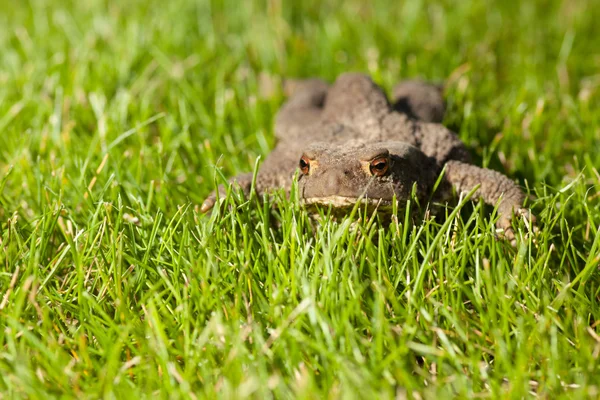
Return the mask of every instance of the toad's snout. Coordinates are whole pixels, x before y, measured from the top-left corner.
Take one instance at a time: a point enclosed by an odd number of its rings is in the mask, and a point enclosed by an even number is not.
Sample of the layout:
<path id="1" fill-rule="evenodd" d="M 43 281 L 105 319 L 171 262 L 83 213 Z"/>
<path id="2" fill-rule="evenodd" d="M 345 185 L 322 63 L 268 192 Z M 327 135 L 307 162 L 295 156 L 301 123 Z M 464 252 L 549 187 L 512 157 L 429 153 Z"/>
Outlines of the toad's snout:
<path id="1" fill-rule="evenodd" d="M 302 197 L 307 198 L 332 196 L 353 197 L 357 197 L 364 189 L 356 172 L 349 168 L 343 168 L 324 172 L 318 171 L 312 176 L 308 177 L 300 184 L 303 185 Z"/>

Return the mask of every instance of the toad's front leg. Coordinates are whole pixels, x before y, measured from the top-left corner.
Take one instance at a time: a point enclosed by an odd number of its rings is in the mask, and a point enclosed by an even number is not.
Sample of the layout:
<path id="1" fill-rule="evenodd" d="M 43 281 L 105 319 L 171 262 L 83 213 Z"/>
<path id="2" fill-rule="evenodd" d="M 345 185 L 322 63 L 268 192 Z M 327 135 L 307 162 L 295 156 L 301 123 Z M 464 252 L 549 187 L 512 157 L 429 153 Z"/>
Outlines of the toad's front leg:
<path id="1" fill-rule="evenodd" d="M 200 212 L 205 213 L 213 208 L 218 198 L 224 198 L 227 193 L 227 187 L 223 184 L 219 185 L 217 190 L 214 191 L 205 199 L 200 208 Z M 247 197 L 250 193 L 252 184 L 253 173 L 243 173 L 229 180 L 230 184 L 239 186 L 239 187 Z"/>
<path id="2" fill-rule="evenodd" d="M 302 153 L 297 150 L 297 142 L 280 141 L 272 152 L 268 155 L 260 166 L 254 184 L 255 193 L 260 196 L 264 193 L 270 193 L 275 190 L 282 189 L 289 192 Z M 229 180 L 230 184 L 235 184 L 239 186 L 246 196 L 250 195 L 252 189 L 253 177 L 253 172 L 241 174 Z M 207 212 L 215 205 L 217 197 L 217 191 L 214 191 L 203 203 L 201 207 L 201 212 Z M 219 185 L 218 190 L 219 197 L 225 197 L 227 190 L 227 185 Z"/>
<path id="3" fill-rule="evenodd" d="M 526 197 L 520 187 L 504 175 L 496 171 L 478 167 L 473 165 L 457 161 L 449 161 L 446 165 L 445 180 L 453 186 L 457 192 L 469 192 L 479 185 L 479 187 L 473 195 L 484 200 L 487 204 L 494 205 L 498 204 L 499 219 L 497 222 L 497 226 L 503 229 L 507 239 L 514 241 L 514 232 L 511 224 L 513 217 L 518 215 L 527 217 L 533 224 L 535 220 L 530 211 L 522 206 Z"/>

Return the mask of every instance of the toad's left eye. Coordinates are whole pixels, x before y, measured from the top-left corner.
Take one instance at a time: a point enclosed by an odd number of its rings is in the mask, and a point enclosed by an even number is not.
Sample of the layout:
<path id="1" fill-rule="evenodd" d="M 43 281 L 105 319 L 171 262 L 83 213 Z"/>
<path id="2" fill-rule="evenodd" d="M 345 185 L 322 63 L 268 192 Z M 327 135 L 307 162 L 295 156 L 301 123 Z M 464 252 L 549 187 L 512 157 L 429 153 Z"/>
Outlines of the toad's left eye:
<path id="1" fill-rule="evenodd" d="M 370 162 L 370 164 L 369 169 L 372 175 L 377 176 L 382 176 L 388 171 L 389 165 L 389 159 L 386 157 L 379 157 L 374 159 Z"/>
<path id="2" fill-rule="evenodd" d="M 299 162 L 299 166 L 301 171 L 304 175 L 308 175 L 310 171 L 310 159 L 305 155 L 303 155 L 300 160 Z"/>

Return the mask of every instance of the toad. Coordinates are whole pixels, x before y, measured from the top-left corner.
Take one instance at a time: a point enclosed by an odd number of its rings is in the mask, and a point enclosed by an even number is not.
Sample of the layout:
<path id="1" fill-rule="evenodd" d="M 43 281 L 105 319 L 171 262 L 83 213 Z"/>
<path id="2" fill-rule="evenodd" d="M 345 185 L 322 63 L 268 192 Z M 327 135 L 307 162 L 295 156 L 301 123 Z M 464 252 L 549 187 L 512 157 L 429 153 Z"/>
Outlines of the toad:
<path id="1" fill-rule="evenodd" d="M 317 78 L 292 82 L 289 98 L 276 117 L 274 130 L 278 143 L 259 168 L 254 188 L 258 194 L 278 189 L 290 190 L 293 180 L 297 179 L 300 202 L 309 208 L 329 207 L 337 214 L 347 213 L 358 201 L 382 212 L 391 210 L 393 201 L 404 202 L 414 196 L 422 202 L 433 198 L 448 199 L 451 194 L 475 191 L 471 199 L 482 199 L 485 203 L 498 206 L 499 218 L 496 225 L 503 230 L 507 238 L 514 239 L 511 222 L 515 215 L 531 215 L 523 206 L 525 195 L 518 185 L 501 173 L 471 164 L 467 148 L 457 135 L 441 124 L 445 110 L 441 87 L 418 81 L 405 81 L 395 86 L 390 102 L 383 90 L 366 75 L 354 73 L 341 74 L 332 86 Z M 232 179 L 248 194 L 251 189 L 253 174 L 247 172 Z M 215 205 L 217 194 L 213 193 L 202 204 L 201 211 L 206 212 Z M 222 185 L 218 192 L 224 196 L 225 191 Z M 436 194 L 431 195 L 437 182 Z"/>

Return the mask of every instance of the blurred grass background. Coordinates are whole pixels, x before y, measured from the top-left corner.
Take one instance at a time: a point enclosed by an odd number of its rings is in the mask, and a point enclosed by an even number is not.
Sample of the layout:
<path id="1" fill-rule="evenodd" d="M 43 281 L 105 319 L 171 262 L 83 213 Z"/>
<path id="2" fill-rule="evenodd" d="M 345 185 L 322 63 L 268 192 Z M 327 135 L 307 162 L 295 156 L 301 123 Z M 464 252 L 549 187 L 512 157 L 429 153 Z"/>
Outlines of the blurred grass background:
<path id="1" fill-rule="evenodd" d="M 458 396 L 598 396 L 598 333 L 600 138 L 600 4 L 596 1 L 328 1 L 124 1 L 33 1 L 2 2 L 0 15 L 0 302 L 0 389 L 7 397 L 156 395 L 167 396 L 277 397 Z M 459 133 L 479 164 L 503 171 L 537 196 L 533 204 L 543 232 L 537 243 L 524 239 L 516 250 L 494 240 L 489 215 L 476 205 L 452 227 L 440 221 L 400 221 L 390 229 L 372 221 L 354 232 L 347 223 L 326 223 L 313 231 L 301 210 L 283 199 L 274 216 L 260 203 L 231 200 L 234 209 L 208 217 L 194 211 L 214 186 L 216 164 L 226 177 L 252 169 L 257 158 L 273 147 L 272 120 L 283 99 L 280 85 L 283 78 L 318 76 L 330 80 L 346 70 L 367 72 L 388 89 L 400 79 L 415 77 L 445 82 L 449 111 L 444 123 Z"/>

